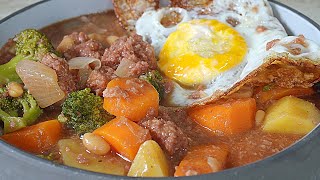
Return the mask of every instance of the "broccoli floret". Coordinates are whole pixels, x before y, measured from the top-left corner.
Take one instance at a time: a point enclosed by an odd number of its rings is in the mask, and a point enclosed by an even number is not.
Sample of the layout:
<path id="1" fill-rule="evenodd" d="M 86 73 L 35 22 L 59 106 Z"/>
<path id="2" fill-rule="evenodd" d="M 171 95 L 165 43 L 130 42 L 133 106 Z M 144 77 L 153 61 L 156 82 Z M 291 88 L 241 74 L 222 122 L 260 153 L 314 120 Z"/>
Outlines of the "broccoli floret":
<path id="1" fill-rule="evenodd" d="M 8 94 L 7 88 L 6 87 L 2 87 L 1 89 L 0 87 L 0 106 L 1 110 L 5 111 L 5 112 L 11 116 L 18 116 L 20 108 L 21 110 L 22 108 L 22 107 L 20 103 L 15 99 L 10 97 Z"/>
<path id="2" fill-rule="evenodd" d="M 4 132 L 7 133 L 15 131 L 27 126 L 32 125 L 38 118 L 42 113 L 42 109 L 40 108 L 35 100 L 28 92 L 24 92 L 22 96 L 17 98 L 13 98 L 8 95 L 7 90 L 4 86 L 3 88 L 0 88 L 0 119 L 3 121 L 4 125 Z"/>
<path id="3" fill-rule="evenodd" d="M 26 29 L 15 36 L 14 40 L 16 43 L 15 48 L 16 52 L 16 56 L 11 59 L 8 63 L 1 65 L 0 66 L 0 84 L 5 84 L 9 82 L 15 81 L 17 82 L 21 81 L 17 73 L 16 72 L 16 67 L 17 63 L 25 59 L 37 61 L 41 60 L 44 55 L 48 53 L 52 53 L 57 54 L 49 39 L 43 34 L 40 32 L 34 29 Z"/>
<path id="4" fill-rule="evenodd" d="M 23 114 L 23 118 L 27 123 L 27 125 L 30 125 L 34 123 L 42 113 L 43 112 L 32 95 L 28 93 L 24 93 L 24 95 L 20 98 L 17 99 L 18 101 L 22 106 Z"/>
<path id="5" fill-rule="evenodd" d="M 155 70 L 149 72 L 144 75 L 140 76 L 140 80 L 141 79 L 148 81 L 151 85 L 152 84 L 159 94 L 160 101 L 163 97 L 165 92 L 164 87 L 164 80 L 162 76 L 159 71 Z"/>
<path id="6" fill-rule="evenodd" d="M 115 117 L 111 115 L 103 109 L 103 100 L 100 96 L 96 96 L 96 95 L 92 93 L 90 87 L 82 90 L 70 93 L 62 105 L 62 115 L 59 116 L 59 121 L 66 122 L 67 126 L 73 128 L 78 135 L 81 135 L 87 132 L 91 132 L 103 125 L 108 121 Z"/>

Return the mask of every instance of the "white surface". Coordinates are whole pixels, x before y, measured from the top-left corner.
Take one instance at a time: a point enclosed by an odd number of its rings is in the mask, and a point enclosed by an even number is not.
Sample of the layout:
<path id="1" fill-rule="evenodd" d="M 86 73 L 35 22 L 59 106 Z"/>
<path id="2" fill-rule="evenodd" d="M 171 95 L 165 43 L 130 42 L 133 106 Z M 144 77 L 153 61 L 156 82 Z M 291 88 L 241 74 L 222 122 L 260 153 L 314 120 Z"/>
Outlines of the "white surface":
<path id="1" fill-rule="evenodd" d="M 320 0 L 277 0 L 291 7 L 296 9 L 309 17 L 314 20 L 319 24 L 320 24 Z M 0 0 L 0 19 L 14 12 L 15 11 L 20 9 L 26 6 L 39 1 L 40 0 Z M 107 1 L 112 1 L 110 0 L 104 0 Z"/>

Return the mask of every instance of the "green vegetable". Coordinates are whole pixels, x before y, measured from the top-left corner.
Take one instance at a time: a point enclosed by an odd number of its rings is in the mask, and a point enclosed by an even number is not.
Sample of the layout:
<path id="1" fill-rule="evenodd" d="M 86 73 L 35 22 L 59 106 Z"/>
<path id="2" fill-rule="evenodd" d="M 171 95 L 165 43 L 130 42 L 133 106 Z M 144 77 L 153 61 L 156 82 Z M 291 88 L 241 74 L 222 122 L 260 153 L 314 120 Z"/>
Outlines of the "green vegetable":
<path id="1" fill-rule="evenodd" d="M 265 85 L 262 90 L 262 91 L 267 92 L 265 91 L 270 91 L 272 88 L 272 84 L 268 84 L 270 85 Z"/>
<path id="2" fill-rule="evenodd" d="M 28 92 L 24 92 L 23 96 L 17 98 L 13 98 L 8 95 L 7 89 L 4 87 L 0 89 L 0 119 L 3 121 L 4 125 L 4 132 L 7 133 L 15 131 L 27 126 L 34 124 L 34 123 L 42 113 L 43 112 L 38 105 L 35 99 Z"/>
<path id="3" fill-rule="evenodd" d="M 77 134 L 81 135 L 87 132 L 91 132 L 103 125 L 108 121 L 115 117 L 111 115 L 103 109 L 103 99 L 99 96 L 94 95 L 88 87 L 86 89 L 70 93 L 65 101 L 62 106 L 62 114 L 58 117 L 60 122 L 65 121 L 68 126 L 74 129 Z"/>
<path id="4" fill-rule="evenodd" d="M 165 92 L 164 87 L 164 80 L 162 76 L 159 71 L 155 70 L 149 72 L 144 75 L 140 76 L 140 80 L 141 79 L 148 81 L 151 85 L 152 84 L 159 94 L 159 99 L 161 100 L 163 97 Z"/>
<path id="5" fill-rule="evenodd" d="M 44 55 L 48 53 L 53 53 L 57 54 L 52 45 L 50 41 L 45 35 L 38 31 L 34 29 L 26 29 L 15 36 L 14 40 L 16 43 L 15 48 L 16 52 L 16 56 L 11 59 L 8 63 L 1 65 L 0 66 L 0 84 L 6 84 L 6 83 L 14 81 L 19 82 L 21 81 L 19 77 L 16 72 L 16 67 L 17 63 L 25 59 L 37 61 L 41 60 Z"/>

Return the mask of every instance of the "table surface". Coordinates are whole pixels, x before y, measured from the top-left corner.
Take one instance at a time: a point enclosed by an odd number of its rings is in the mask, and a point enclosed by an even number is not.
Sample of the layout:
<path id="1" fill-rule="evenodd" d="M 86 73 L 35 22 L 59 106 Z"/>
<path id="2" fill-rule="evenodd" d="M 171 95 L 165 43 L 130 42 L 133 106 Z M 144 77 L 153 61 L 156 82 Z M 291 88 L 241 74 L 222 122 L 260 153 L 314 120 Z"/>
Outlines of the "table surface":
<path id="1" fill-rule="evenodd" d="M 277 0 L 279 1 L 295 9 L 296 9 L 309 17 L 315 21 L 319 24 L 320 24 L 320 0 Z M 0 0 L 0 19 L 22 8 L 31 4 L 40 1 L 38 0 Z"/>

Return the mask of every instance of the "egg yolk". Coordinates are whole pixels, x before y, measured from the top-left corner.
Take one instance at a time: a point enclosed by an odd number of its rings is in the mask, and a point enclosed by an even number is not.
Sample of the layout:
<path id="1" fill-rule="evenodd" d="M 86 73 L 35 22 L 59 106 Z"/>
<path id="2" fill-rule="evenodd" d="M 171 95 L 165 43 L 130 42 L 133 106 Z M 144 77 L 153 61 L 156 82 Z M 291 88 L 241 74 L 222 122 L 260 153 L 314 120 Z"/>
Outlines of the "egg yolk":
<path id="1" fill-rule="evenodd" d="M 160 53 L 158 65 L 161 71 L 168 77 L 173 79 L 186 86 L 192 86 L 209 83 L 213 79 L 221 73 L 234 67 L 240 63 L 245 57 L 247 50 L 247 45 L 244 38 L 235 30 L 227 25 L 216 20 L 199 19 L 179 24 L 177 30 L 169 35 Z"/>

